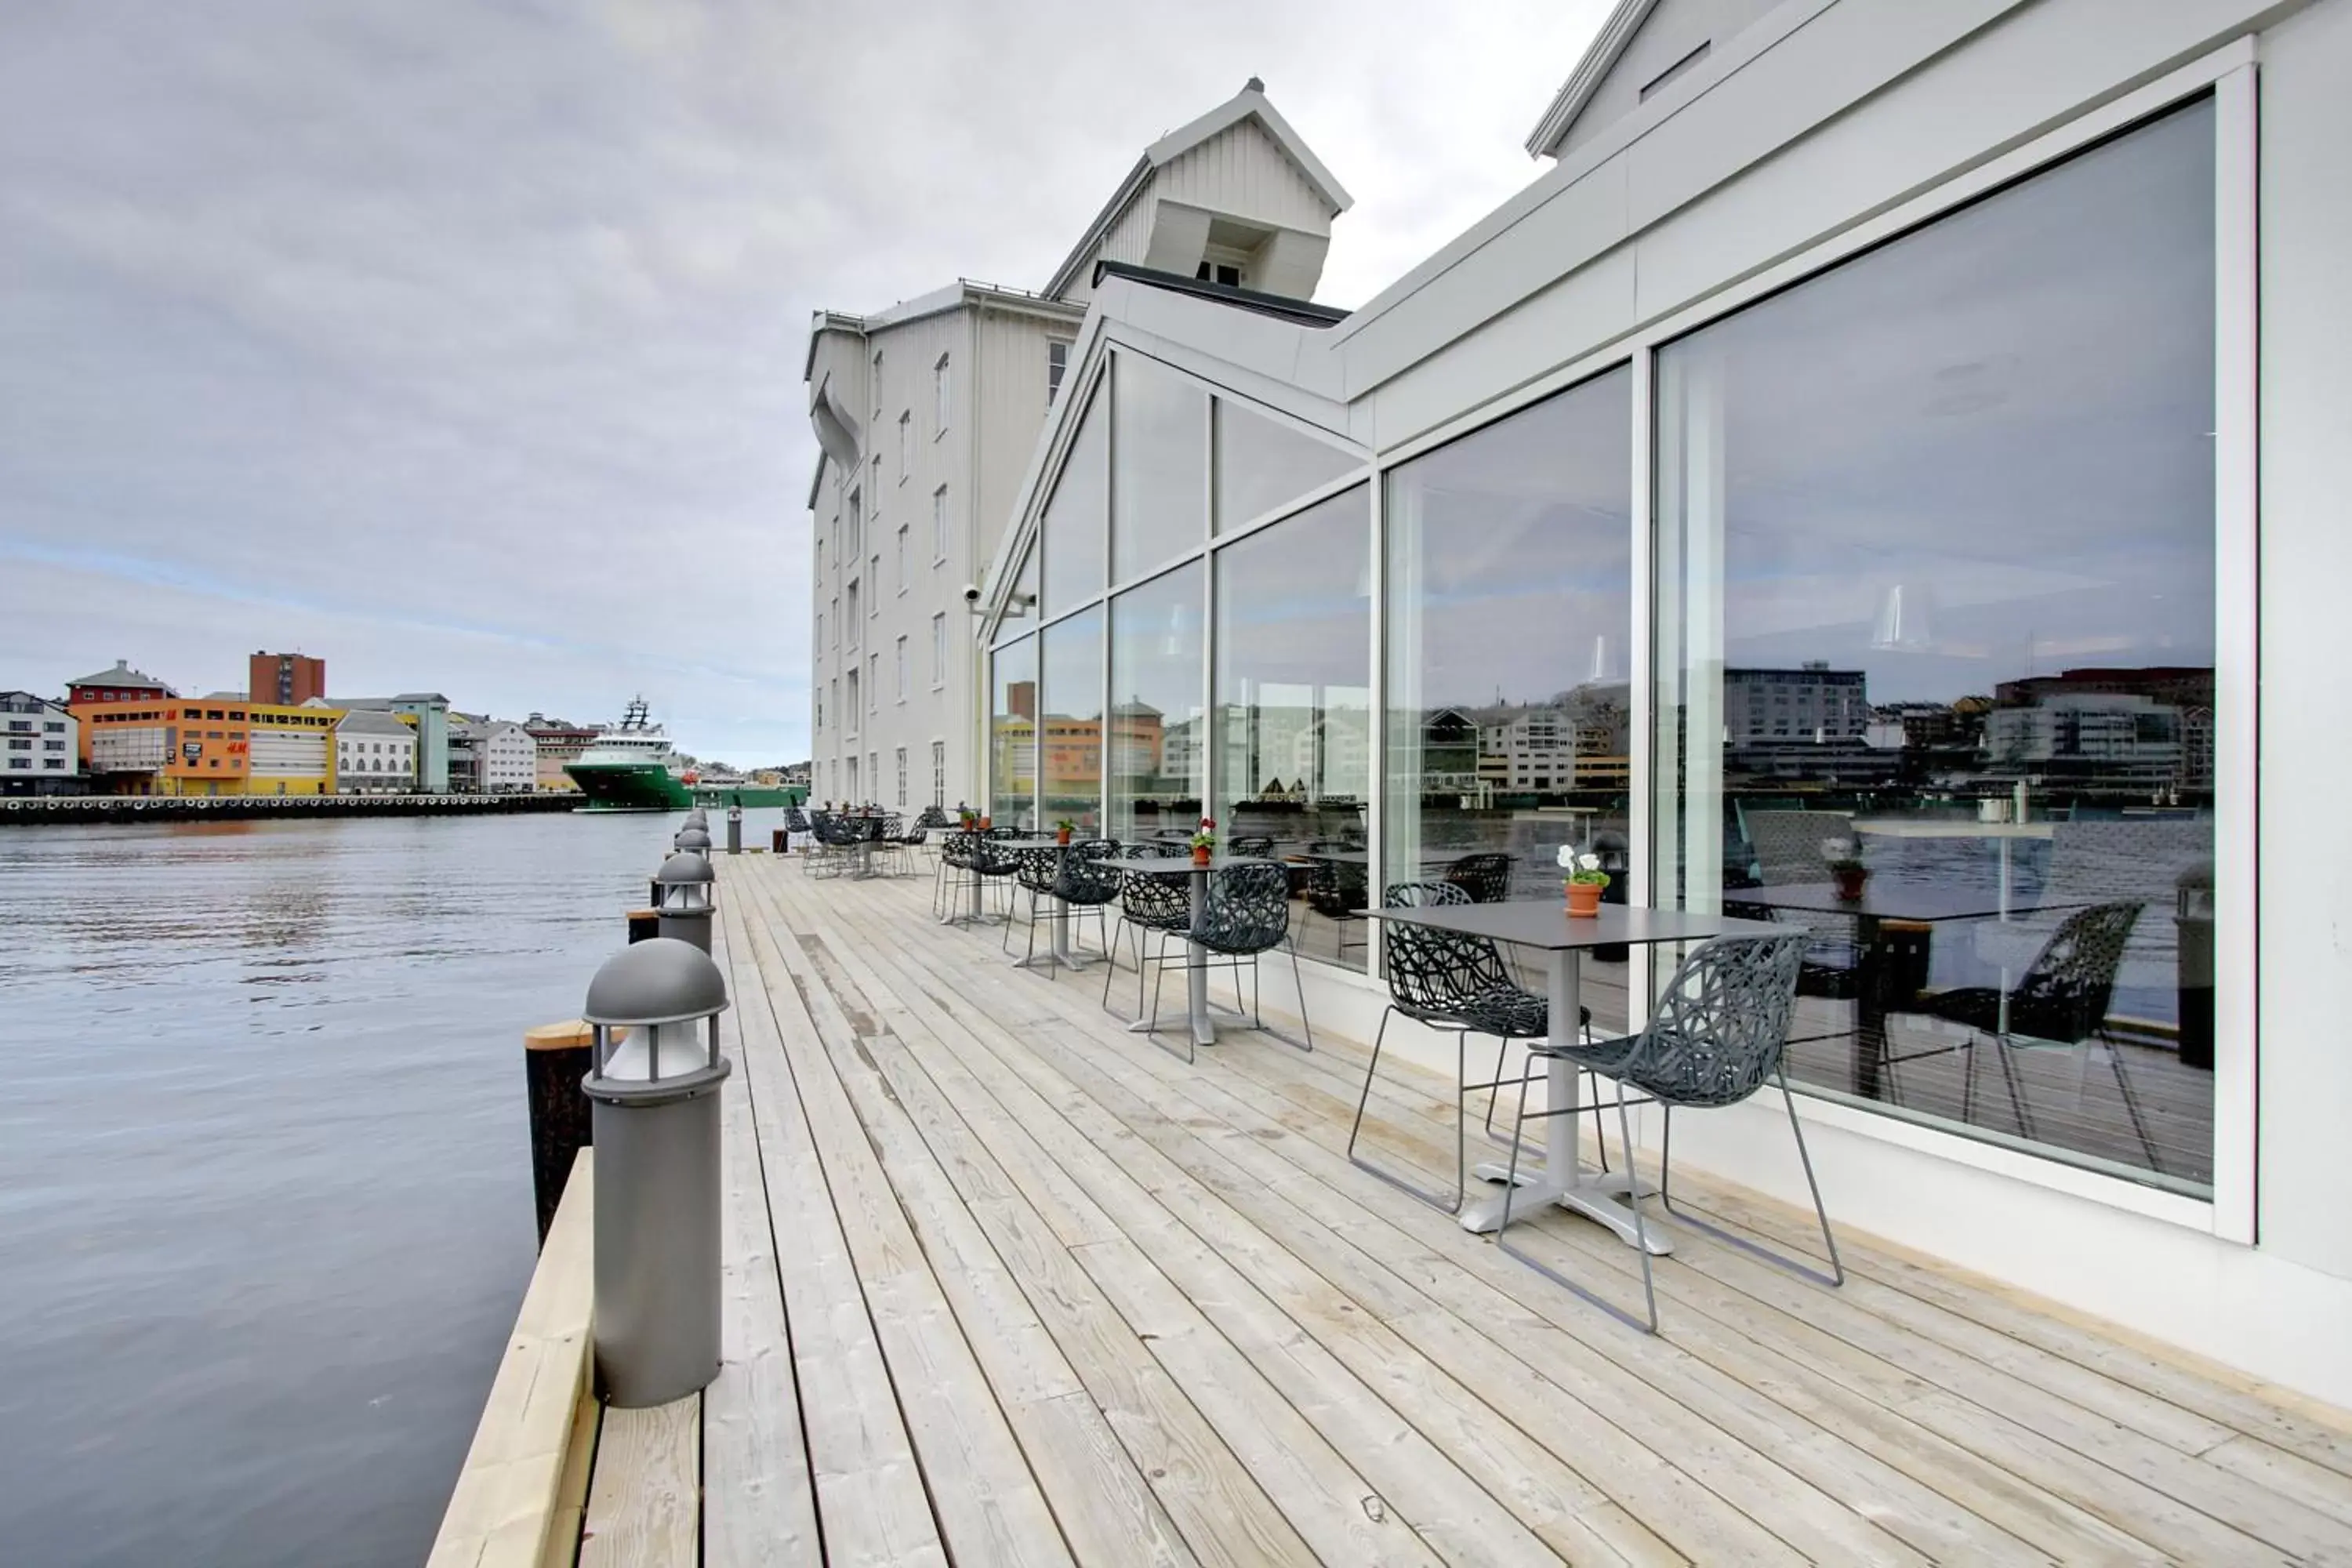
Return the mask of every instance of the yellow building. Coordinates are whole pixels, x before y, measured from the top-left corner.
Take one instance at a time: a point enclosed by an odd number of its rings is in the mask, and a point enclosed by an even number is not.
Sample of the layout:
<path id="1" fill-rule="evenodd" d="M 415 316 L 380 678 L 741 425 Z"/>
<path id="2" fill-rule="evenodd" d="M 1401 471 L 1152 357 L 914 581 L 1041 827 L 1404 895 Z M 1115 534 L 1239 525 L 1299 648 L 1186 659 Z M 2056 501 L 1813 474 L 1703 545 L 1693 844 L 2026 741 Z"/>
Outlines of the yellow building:
<path id="1" fill-rule="evenodd" d="M 335 731 L 345 712 L 314 698 L 299 705 L 247 703 L 248 748 L 244 793 L 259 795 L 327 795 L 337 792 Z"/>

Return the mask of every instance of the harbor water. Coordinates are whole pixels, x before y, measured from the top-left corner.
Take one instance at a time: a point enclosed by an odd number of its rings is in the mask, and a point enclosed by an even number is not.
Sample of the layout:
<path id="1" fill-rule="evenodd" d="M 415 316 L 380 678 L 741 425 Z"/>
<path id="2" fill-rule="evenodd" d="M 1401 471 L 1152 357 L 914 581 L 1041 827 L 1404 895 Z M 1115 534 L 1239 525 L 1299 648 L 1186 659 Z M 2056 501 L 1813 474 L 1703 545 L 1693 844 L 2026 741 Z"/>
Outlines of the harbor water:
<path id="1" fill-rule="evenodd" d="M 28 1564 L 414 1565 L 428 1550 L 536 1256 L 520 1037 L 529 1026 L 577 1015 L 593 968 L 616 947 L 679 818 L 653 813 L 37 827 L 0 835 L 0 1562 Z M 763 845 L 781 811 L 746 811 L 745 846 Z"/>

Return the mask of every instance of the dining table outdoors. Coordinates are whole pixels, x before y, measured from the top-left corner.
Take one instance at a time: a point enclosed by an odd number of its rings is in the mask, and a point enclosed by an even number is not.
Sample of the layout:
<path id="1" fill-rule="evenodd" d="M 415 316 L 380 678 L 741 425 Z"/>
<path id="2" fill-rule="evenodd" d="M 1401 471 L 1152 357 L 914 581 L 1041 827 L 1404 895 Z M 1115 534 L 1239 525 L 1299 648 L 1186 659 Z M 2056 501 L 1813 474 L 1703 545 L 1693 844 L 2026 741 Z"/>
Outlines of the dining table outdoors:
<path id="1" fill-rule="evenodd" d="M 1083 969 L 1095 961 L 1089 956 L 1077 952 L 1070 945 L 1070 906 L 1057 892 L 1050 897 L 1049 930 L 1050 937 L 1047 952 L 1015 959 L 1013 967 L 1051 967 L 1056 965 L 1073 970 Z M 992 847 L 1007 852 L 1054 849 L 1066 857 L 1074 847 L 1051 835 L 991 840 Z M 978 894 L 975 885 L 974 900 L 976 906 Z"/>
<path id="2" fill-rule="evenodd" d="M 1205 910 L 1211 876 L 1216 871 L 1237 866 L 1276 865 L 1283 863 L 1267 857 L 1214 855 L 1205 866 L 1190 858 L 1127 855 L 1106 858 L 1099 864 L 1129 873 L 1154 876 L 1188 876 L 1191 883 L 1191 919 L 1192 931 L 1197 931 Z M 1215 1045 L 1217 1034 L 1208 994 L 1209 952 L 1184 933 L 1186 942 L 1186 1025 L 1196 1046 Z M 1158 1025 L 1147 1015 L 1128 1025 L 1130 1033 L 1152 1033 Z"/>
<path id="3" fill-rule="evenodd" d="M 1710 913 L 1603 903 L 1592 917 L 1570 917 L 1559 899 L 1496 902 L 1367 909 L 1361 918 L 1410 924 L 1478 937 L 1547 955 L 1547 1043 L 1559 1047 L 1578 1045 L 1580 1026 L 1580 958 L 1592 948 L 1698 942 L 1719 936 L 1785 935 L 1785 927 Z M 1655 1256 L 1673 1250 L 1664 1226 L 1637 1227 L 1634 1214 L 1619 1199 L 1635 1194 L 1630 1154 L 1624 1171 L 1599 1172 L 1583 1165 L 1578 1150 L 1578 1115 L 1554 1114 L 1546 1117 L 1545 1163 L 1540 1173 L 1521 1167 L 1512 1204 L 1523 1211 L 1549 1203 L 1585 1215 L 1614 1233 L 1629 1246 L 1643 1245 Z M 1580 1105 L 1579 1071 L 1563 1058 L 1546 1058 L 1547 1110 L 1570 1112 Z M 1500 1228 L 1505 1199 L 1500 1195 L 1464 1204 L 1459 1221 L 1468 1231 L 1491 1232 Z M 1475 1166 L 1478 1177 L 1496 1184 L 1509 1179 L 1509 1168 L 1497 1161 Z"/>

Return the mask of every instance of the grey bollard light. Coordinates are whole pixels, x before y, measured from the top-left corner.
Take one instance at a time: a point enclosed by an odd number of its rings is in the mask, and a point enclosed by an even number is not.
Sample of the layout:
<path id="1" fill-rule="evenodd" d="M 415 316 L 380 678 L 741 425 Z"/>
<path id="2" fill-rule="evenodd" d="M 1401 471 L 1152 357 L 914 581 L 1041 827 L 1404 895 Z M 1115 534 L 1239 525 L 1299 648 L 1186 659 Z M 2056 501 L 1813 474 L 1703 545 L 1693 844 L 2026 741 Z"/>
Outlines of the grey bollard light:
<path id="1" fill-rule="evenodd" d="M 709 822 L 707 812 L 704 808 L 698 806 L 690 810 L 681 825 L 681 828 L 689 827 L 708 831 Z"/>
<path id="2" fill-rule="evenodd" d="M 674 848 L 678 851 L 698 854 L 707 858 L 711 852 L 711 840 L 707 831 L 694 827 L 688 827 L 680 830 L 674 839 Z"/>
<path id="3" fill-rule="evenodd" d="M 727 822 L 727 852 L 730 855 L 740 855 L 741 849 L 743 812 L 739 804 L 729 808 Z"/>
<path id="4" fill-rule="evenodd" d="M 654 879 L 658 936 L 685 941 L 707 954 L 711 951 L 711 928 L 715 912 L 715 871 L 706 857 L 681 851 L 667 857 Z"/>
<path id="5" fill-rule="evenodd" d="M 686 942 L 658 937 L 629 946 L 604 963 L 590 984 L 583 1017 L 593 1026 L 593 1067 L 582 1086 L 591 1103 L 594 1158 L 593 1336 L 598 1379 L 607 1403 L 625 1409 L 664 1405 L 706 1387 L 719 1373 L 721 1353 L 720 1087 L 732 1067 L 718 1051 L 718 1014 L 730 1005 L 723 975 L 709 956 Z"/>

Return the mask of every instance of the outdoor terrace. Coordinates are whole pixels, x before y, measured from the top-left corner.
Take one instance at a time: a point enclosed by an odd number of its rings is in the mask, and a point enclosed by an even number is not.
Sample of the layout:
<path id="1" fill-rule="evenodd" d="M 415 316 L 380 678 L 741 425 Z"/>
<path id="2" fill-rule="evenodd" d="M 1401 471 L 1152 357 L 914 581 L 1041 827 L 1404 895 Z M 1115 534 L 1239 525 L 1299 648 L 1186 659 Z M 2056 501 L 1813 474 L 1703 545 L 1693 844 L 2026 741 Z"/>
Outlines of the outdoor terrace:
<path id="1" fill-rule="evenodd" d="M 1237 1029 L 1190 1068 L 1099 1009 L 1099 981 L 1011 968 L 993 928 L 940 928 L 927 912 L 928 878 L 814 881 L 792 859 L 722 857 L 719 957 L 727 973 L 725 1368 L 705 1394 L 656 1411 L 606 1411 L 585 1492 L 582 1563 L 1315 1563 L 2179 1562 L 2240 1564 L 2352 1561 L 2352 1429 L 2346 1418 L 1846 1230 L 1847 1284 L 1829 1290 L 1685 1228 L 1658 1271 L 1663 1336 L 1636 1334 L 1344 1159 L 1366 1047 L 1318 1027 L 1313 1056 Z M 1384 1063 L 1370 1123 L 1381 1153 L 1450 1180 L 1450 1084 Z M 1636 1258 L 1597 1226 L 1554 1210 L 1513 1233 L 1556 1267 L 1637 1301 Z M 1689 1205 L 1785 1250 L 1811 1244 L 1811 1215 L 1678 1173 Z M 1833 1219 L 1841 1173 L 1822 1172 Z"/>

